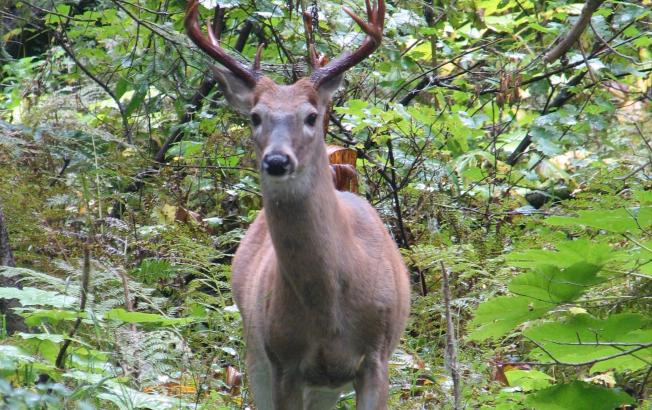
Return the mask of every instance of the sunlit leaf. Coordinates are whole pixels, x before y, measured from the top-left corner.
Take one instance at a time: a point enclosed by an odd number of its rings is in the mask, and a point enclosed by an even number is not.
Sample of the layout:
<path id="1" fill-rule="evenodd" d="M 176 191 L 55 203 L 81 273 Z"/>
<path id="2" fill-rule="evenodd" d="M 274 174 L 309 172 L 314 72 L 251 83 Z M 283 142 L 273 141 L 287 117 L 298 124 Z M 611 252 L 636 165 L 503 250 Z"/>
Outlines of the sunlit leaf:
<path id="1" fill-rule="evenodd" d="M 538 410 L 611 410 L 625 404 L 632 404 L 635 402 L 630 396 L 618 389 L 608 389 L 595 385 L 578 381 L 575 381 L 569 384 L 556 385 L 527 396 L 525 403 L 528 407 L 534 408 Z"/>

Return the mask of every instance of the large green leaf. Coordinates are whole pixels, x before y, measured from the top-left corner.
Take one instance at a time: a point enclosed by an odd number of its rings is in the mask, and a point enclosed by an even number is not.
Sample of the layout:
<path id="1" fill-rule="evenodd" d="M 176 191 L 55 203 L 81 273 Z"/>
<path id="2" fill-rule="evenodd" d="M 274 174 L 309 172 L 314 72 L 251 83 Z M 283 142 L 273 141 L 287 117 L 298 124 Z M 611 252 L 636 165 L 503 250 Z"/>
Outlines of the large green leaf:
<path id="1" fill-rule="evenodd" d="M 625 393 L 616 389 L 609 389 L 592 384 L 578 381 L 574 381 L 570 384 L 556 385 L 529 395 L 526 399 L 525 404 L 529 407 L 539 410 L 612 410 L 623 404 L 632 404 L 636 401 Z"/>
<path id="2" fill-rule="evenodd" d="M 27 287 L 20 289 L 12 287 L 4 287 L 0 289 L 0 298 L 7 299 L 17 299 L 22 306 L 42 306 L 46 305 L 61 308 L 74 306 L 77 300 L 73 297 L 54 292 L 31 287 Z"/>
<path id="3" fill-rule="evenodd" d="M 569 217 L 555 216 L 547 218 L 545 222 L 551 225 L 560 226 L 583 226 L 606 230 L 614 233 L 637 232 L 652 225 L 652 207 L 641 207 L 639 208 L 620 208 L 612 210 L 603 210 L 605 209 L 578 211 L 578 217 Z"/>
<path id="4" fill-rule="evenodd" d="M 581 314 L 572 316 L 565 321 L 547 323 L 524 330 L 523 335 L 536 342 L 543 349 L 535 349 L 532 354 L 539 360 L 551 362 L 550 353 L 556 360 L 568 363 L 582 363 L 602 359 L 636 347 L 641 344 L 652 343 L 652 324 L 650 320 L 642 315 L 632 313 L 614 314 L 605 320 L 595 318 L 587 314 Z M 652 347 L 635 352 L 635 356 L 629 355 L 616 358 L 595 366 L 591 371 L 600 371 L 608 369 L 627 370 L 635 370 L 645 367 L 652 358 Z M 619 345 L 608 345 L 615 343 Z"/>
<path id="5" fill-rule="evenodd" d="M 560 269 L 559 267 L 552 265 L 547 265 L 539 266 L 536 270 L 522 274 L 511 281 L 508 287 L 510 291 L 516 294 L 551 303 L 563 303 L 573 301 L 583 294 L 589 287 L 603 281 L 596 274 L 600 270 L 599 266 L 583 262 L 578 262 L 569 267 Z"/>
<path id="6" fill-rule="evenodd" d="M 527 321 L 539 318 L 556 305 L 522 296 L 500 296 L 484 302 L 478 307 L 471 325 L 475 328 L 470 335 L 471 340 L 484 340 L 490 338 L 497 338 L 502 336 L 519 325 Z"/>
<path id="7" fill-rule="evenodd" d="M 533 267 L 543 264 L 548 264 L 560 267 L 568 267 L 579 262 L 584 262 L 598 266 L 602 266 L 607 262 L 617 256 L 617 253 L 612 251 L 611 247 L 605 243 L 597 243 L 586 238 L 576 240 L 559 242 L 554 244 L 558 251 L 538 249 L 532 249 L 521 252 L 515 252 L 506 256 L 506 260 L 512 265 L 522 267 Z"/>

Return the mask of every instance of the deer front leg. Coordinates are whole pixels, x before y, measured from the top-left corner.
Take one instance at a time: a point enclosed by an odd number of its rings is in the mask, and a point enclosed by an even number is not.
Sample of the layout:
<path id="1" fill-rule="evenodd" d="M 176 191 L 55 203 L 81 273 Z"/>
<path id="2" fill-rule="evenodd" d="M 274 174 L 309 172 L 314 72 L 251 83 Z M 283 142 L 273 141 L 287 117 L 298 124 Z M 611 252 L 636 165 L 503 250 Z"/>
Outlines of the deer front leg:
<path id="1" fill-rule="evenodd" d="M 366 357 L 357 373 L 354 381 L 354 385 L 356 393 L 356 408 L 359 410 L 387 410 L 387 398 L 389 387 L 389 383 L 387 362 L 381 359 L 379 354 L 370 357 Z"/>
<path id="2" fill-rule="evenodd" d="M 275 368 L 274 373 L 273 394 L 274 410 L 303 410 L 303 386 L 298 377 L 294 377 L 293 372 L 283 371 L 285 369 Z"/>

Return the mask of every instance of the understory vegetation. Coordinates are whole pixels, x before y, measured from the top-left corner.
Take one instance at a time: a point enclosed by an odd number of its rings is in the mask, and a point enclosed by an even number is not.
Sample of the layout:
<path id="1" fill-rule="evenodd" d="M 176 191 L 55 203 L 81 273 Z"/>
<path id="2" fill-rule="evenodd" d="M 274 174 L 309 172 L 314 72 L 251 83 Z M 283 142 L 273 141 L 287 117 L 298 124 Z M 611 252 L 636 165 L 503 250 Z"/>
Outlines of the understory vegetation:
<path id="1" fill-rule="evenodd" d="M 350 70 L 334 101 L 327 141 L 355 151 L 360 193 L 374 205 L 401 249 L 413 282 L 411 320 L 391 363 L 390 409 L 440 409 L 455 408 L 480 409 L 619 409 L 652 407 L 652 125 L 652 1 L 474 0 L 388 1 L 383 44 L 369 59 Z M 243 409 L 252 405 L 245 371 L 241 319 L 230 292 L 230 262 L 241 238 L 262 205 L 248 120 L 236 114 L 223 98 L 210 71 L 211 61 L 188 40 L 183 27 L 185 2 L 144 0 L 0 0 L 0 295 L 0 409 Z M 283 84 L 307 74 L 304 10 L 312 16 L 317 51 L 331 58 L 360 44 L 364 35 L 342 9 L 343 4 L 364 16 L 362 1 L 203 1 L 199 12 L 214 25 L 223 47 L 249 63 L 261 42 L 264 73 Z M 355 409 L 353 392 L 342 397 L 337 409 Z M 444 308 L 444 284 L 450 289 L 450 312 Z"/>

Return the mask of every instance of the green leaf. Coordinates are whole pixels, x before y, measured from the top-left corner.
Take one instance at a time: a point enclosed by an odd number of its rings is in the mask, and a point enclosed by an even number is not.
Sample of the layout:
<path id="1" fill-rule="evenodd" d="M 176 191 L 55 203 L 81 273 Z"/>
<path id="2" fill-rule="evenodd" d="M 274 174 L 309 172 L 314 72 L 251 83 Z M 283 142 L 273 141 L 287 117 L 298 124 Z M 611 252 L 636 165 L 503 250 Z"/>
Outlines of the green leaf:
<path id="1" fill-rule="evenodd" d="M 589 371 L 592 373 L 598 373 L 612 370 L 620 372 L 631 371 L 636 371 L 640 369 L 647 368 L 652 360 L 652 348 L 648 348 L 635 352 L 637 353 L 622 356 L 607 360 L 600 361 L 594 364 Z M 652 342 L 652 329 L 643 329 L 630 332 L 621 338 L 630 342 L 637 342 L 644 341 L 646 344 Z M 631 346 L 631 348 L 636 346 Z"/>
<path id="2" fill-rule="evenodd" d="M 199 141 L 189 141 L 181 141 L 174 144 L 166 155 L 167 159 L 176 158 L 187 158 L 195 156 L 202 153 L 204 148 L 204 143 Z"/>
<path id="3" fill-rule="evenodd" d="M 56 344 L 62 343 L 65 339 L 64 335 L 57 334 L 41 333 L 37 333 L 33 334 L 29 333 L 18 332 L 17 335 L 23 339 L 35 339 L 43 341 L 49 341 Z"/>
<path id="4" fill-rule="evenodd" d="M 625 404 L 631 404 L 636 403 L 634 399 L 622 391 L 615 389 L 610 389 L 579 381 L 574 381 L 569 384 L 558 385 L 542 390 L 530 395 L 526 399 L 525 404 L 530 407 L 540 410 L 611 410 Z"/>
<path id="5" fill-rule="evenodd" d="M 25 323 L 29 326 L 37 326 L 43 323 L 56 323 L 62 320 L 75 320 L 79 316 L 85 317 L 85 314 L 67 310 L 51 309 L 53 310 L 37 309 L 23 314 L 25 318 Z"/>
<path id="6" fill-rule="evenodd" d="M 640 314 L 624 313 L 610 316 L 606 319 L 598 319 L 586 314 L 580 314 L 569 317 L 566 321 L 547 323 L 524 330 L 523 334 L 541 346 L 546 352 L 540 349 L 535 349 L 532 354 L 537 358 L 544 361 L 551 362 L 550 353 L 556 360 L 569 363 L 580 363 L 598 360 L 635 348 L 639 345 L 652 342 L 652 330 L 649 319 Z M 596 368 L 601 370 L 613 368 L 620 370 L 636 370 L 647 366 L 646 361 L 652 360 L 652 348 L 635 351 L 635 356 L 625 356 L 610 360 L 608 365 L 602 365 Z M 608 343 L 621 343 L 613 347 Z M 628 343 L 632 345 L 621 345 Z"/>
<path id="7" fill-rule="evenodd" d="M 603 280 L 595 275 L 600 271 L 600 266 L 595 265 L 583 262 L 578 262 L 566 268 L 562 268 L 552 265 L 544 265 L 538 266 L 536 270 L 522 274 L 511 281 L 508 287 L 510 291 L 516 294 L 552 303 L 564 303 L 572 301 L 576 299 L 586 291 L 588 287 L 599 283 Z"/>
<path id="8" fill-rule="evenodd" d="M 620 208 L 612 210 L 594 210 L 578 211 L 578 217 L 570 217 L 554 216 L 546 219 L 545 222 L 551 225 L 558 226 L 583 226 L 606 230 L 614 233 L 637 232 L 648 227 L 652 224 L 652 207 L 641 207 L 639 208 Z"/>
<path id="9" fill-rule="evenodd" d="M 12 371 L 15 367 L 16 363 L 26 362 L 28 363 L 37 360 L 27 353 L 22 349 L 16 346 L 10 345 L 0 345 L 0 370 L 11 369 Z"/>
<path id="10" fill-rule="evenodd" d="M 191 323 L 195 319 L 189 318 L 171 318 L 158 314 L 139 312 L 130 312 L 120 308 L 108 310 L 104 315 L 104 318 L 110 320 L 117 320 L 128 323 L 157 323 L 163 325 L 181 325 Z"/>
<path id="11" fill-rule="evenodd" d="M 632 193 L 634 194 L 633 195 L 634 199 L 642 205 L 652 205 L 652 190 L 645 191 L 643 190 L 637 190 Z"/>
<path id="12" fill-rule="evenodd" d="M 500 296 L 482 303 L 477 309 L 471 324 L 475 329 L 470 333 L 470 339 L 478 341 L 485 340 L 489 338 L 499 338 L 517 326 L 527 321 L 539 318 L 555 306 L 552 304 L 522 296 Z"/>
<path id="13" fill-rule="evenodd" d="M 46 305 L 60 308 L 71 307 L 77 302 L 73 297 L 50 291 L 29 287 L 21 289 L 10 287 L 0 288 L 0 298 L 7 299 L 17 299 L 22 306 Z"/>
<path id="14" fill-rule="evenodd" d="M 553 379 L 552 377 L 538 370 L 520 370 L 517 369 L 513 370 L 505 371 L 505 375 L 510 386 L 519 386 L 525 391 L 539 390 L 548 387 Z"/>
<path id="15" fill-rule="evenodd" d="M 67 20 L 64 16 L 70 15 L 71 6 L 69 5 L 59 4 L 55 9 L 53 13 L 47 13 L 45 20 L 46 24 L 50 24 L 50 25 L 63 23 Z"/>
<path id="16" fill-rule="evenodd" d="M 602 266 L 617 255 L 607 243 L 597 243 L 586 238 L 582 238 L 577 240 L 558 242 L 554 244 L 558 251 L 536 249 L 532 249 L 521 252 L 515 252 L 506 256 L 506 260 L 510 262 L 512 266 L 525 267 L 534 267 L 543 264 L 548 264 L 557 266 L 561 268 L 568 267 L 576 263 L 583 262 L 597 266 Z"/>
<path id="17" fill-rule="evenodd" d="M 36 362 L 36 359 L 20 348 L 12 345 L 0 345 L 0 377 L 9 377 L 17 371 L 22 364 L 30 364 L 30 366 Z"/>

